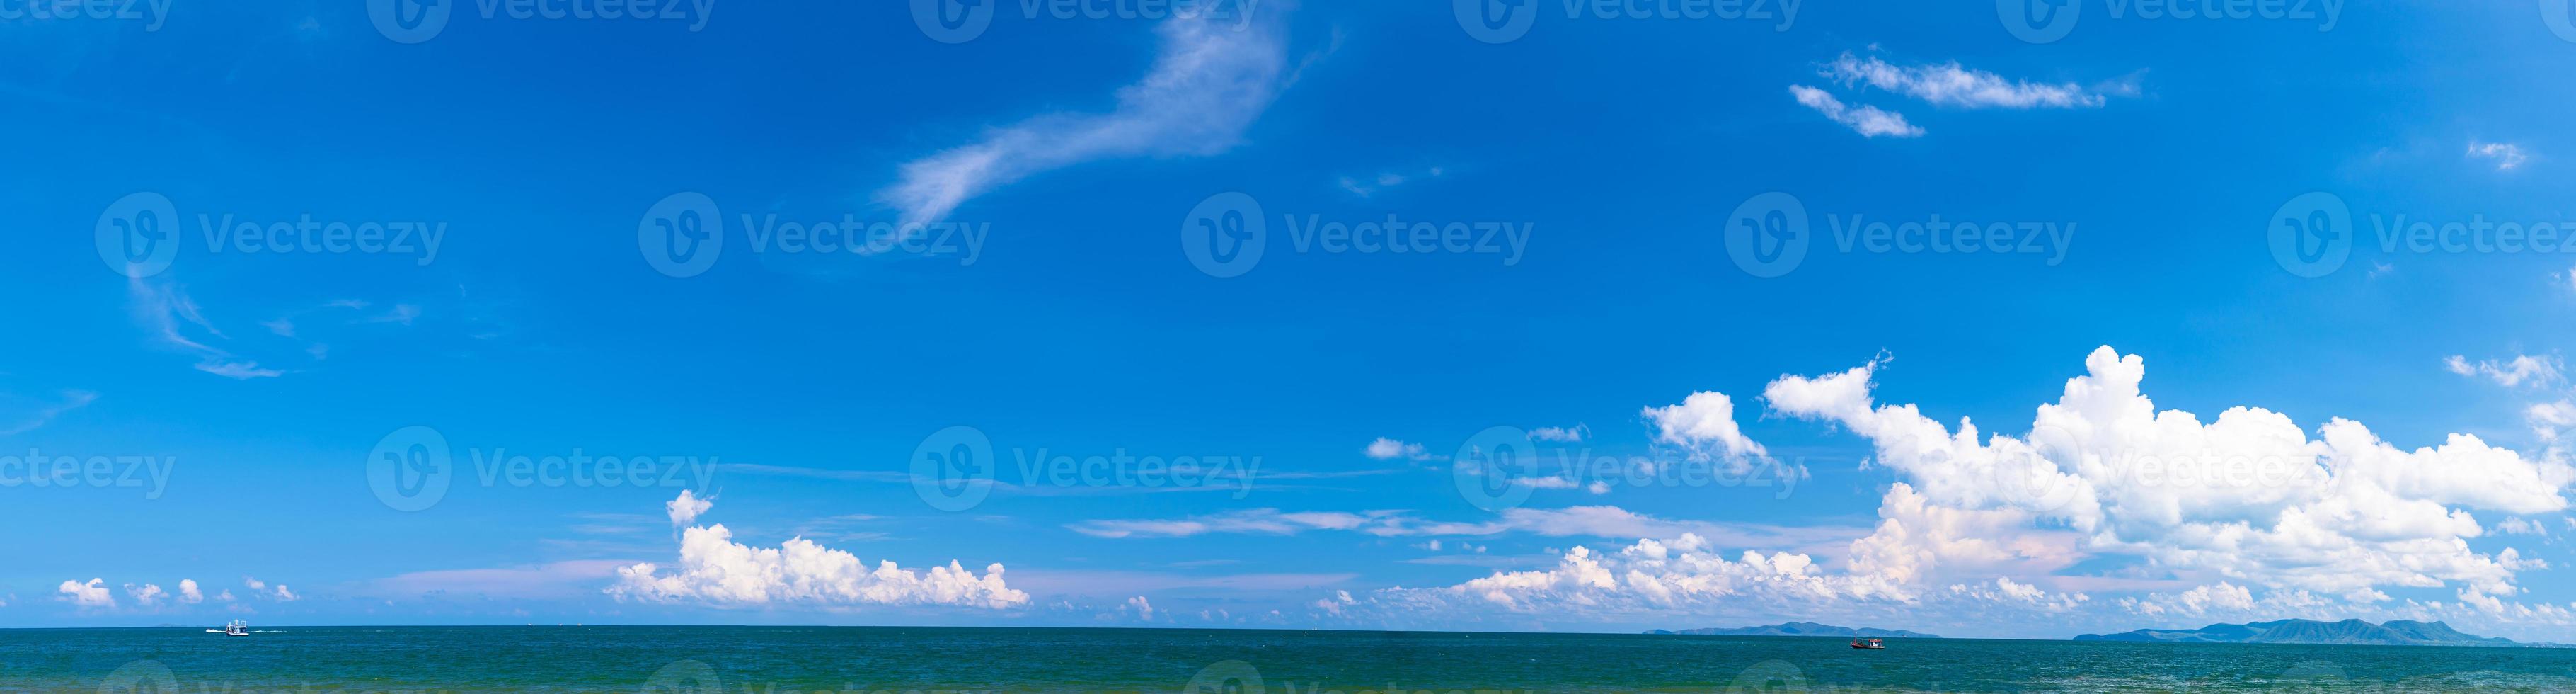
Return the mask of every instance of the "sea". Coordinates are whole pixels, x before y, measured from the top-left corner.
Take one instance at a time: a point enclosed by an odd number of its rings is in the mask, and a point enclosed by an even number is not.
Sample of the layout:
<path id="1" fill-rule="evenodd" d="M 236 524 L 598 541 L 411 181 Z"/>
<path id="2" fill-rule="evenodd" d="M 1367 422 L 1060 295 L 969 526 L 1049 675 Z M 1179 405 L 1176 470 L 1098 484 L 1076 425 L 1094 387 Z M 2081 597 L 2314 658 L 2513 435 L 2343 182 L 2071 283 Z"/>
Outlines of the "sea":
<path id="1" fill-rule="evenodd" d="M 192 628 L 0 629 L 0 692 L 302 693 L 321 692 L 746 692 L 756 694 L 831 692 L 1185 692 L 1190 694 L 1536 692 L 1766 692 L 2576 691 L 2576 649 L 2536 648 L 2113 643 L 2027 640 L 1891 639 L 1884 650 L 1858 650 L 1835 638 L 1423 632 L 1024 628 L 531 626 L 527 627 L 270 627 L 236 638 Z"/>

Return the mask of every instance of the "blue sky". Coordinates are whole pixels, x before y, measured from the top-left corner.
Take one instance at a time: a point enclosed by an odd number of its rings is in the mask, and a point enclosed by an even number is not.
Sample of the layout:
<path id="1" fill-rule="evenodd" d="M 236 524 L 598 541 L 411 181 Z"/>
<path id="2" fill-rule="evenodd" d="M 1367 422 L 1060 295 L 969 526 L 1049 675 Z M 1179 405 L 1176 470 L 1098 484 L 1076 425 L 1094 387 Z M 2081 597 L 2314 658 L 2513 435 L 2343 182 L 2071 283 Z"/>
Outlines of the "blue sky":
<path id="1" fill-rule="evenodd" d="M 1813 620 L 1972 635 L 2059 638 L 2078 632 L 2288 617 L 2434 618 L 2512 638 L 2576 640 L 2562 428 L 2576 424 L 2562 362 L 2576 257 L 2529 230 L 2567 221 L 2563 90 L 2539 89 L 2576 67 L 2575 29 L 2544 3 L 2316 5 L 2300 16 L 2173 17 L 2138 6 L 2075 1 L 2071 22 L 2033 29 L 2004 8 L 1777 6 L 1633 16 L 1562 5 L 1267 3 L 1173 16 L 1160 5 L 989 5 L 948 29 L 933 4 L 673 5 L 670 17 L 514 16 L 510 5 L 144 4 L 131 17 L 8 13 L 0 115 L 18 137 L 6 318 L 23 332 L 0 348 L 0 495 L 22 529 L 0 571 L 0 626 L 196 623 L 786 623 L 1625 630 Z M 2237 458 L 2318 477 L 2189 485 L 2108 461 Z M 1564 457 L 1770 483 L 1695 483 L 1553 469 Z M 618 486 L 513 477 L 509 459 L 580 456 L 554 470 Z M 2002 229 L 2009 242 L 1912 231 L 1935 221 Z M 1524 439 L 1547 466 L 1479 465 Z M 1157 476 L 1146 459 L 1200 461 L 1212 474 Z M 50 475 L 64 456 L 106 471 Z"/>

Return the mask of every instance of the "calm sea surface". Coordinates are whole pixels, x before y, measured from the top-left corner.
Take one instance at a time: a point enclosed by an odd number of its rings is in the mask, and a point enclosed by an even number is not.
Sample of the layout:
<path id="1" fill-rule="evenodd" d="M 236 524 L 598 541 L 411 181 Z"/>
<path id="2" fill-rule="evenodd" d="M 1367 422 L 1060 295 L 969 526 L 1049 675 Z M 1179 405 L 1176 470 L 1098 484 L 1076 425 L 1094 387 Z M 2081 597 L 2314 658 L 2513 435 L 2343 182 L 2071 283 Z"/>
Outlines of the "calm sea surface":
<path id="1" fill-rule="evenodd" d="M 239 639 L 187 629 L 0 629 L 0 692 L 255 692 L 468 691 L 477 692 L 1152 691 L 1160 692 L 1749 691 L 2576 691 L 2576 649 L 2079 643 L 2050 641 L 1898 640 L 1882 651 L 1852 650 L 1838 639 L 1603 635 L 1203 630 L 742 627 L 281 627 Z"/>

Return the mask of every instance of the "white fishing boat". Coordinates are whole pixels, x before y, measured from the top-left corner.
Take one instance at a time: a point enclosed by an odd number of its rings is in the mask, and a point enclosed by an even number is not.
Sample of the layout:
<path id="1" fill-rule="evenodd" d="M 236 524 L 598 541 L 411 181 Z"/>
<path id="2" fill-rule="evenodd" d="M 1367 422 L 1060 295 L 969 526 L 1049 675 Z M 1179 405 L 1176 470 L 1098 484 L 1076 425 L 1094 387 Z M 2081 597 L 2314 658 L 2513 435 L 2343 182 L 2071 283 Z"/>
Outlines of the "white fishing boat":
<path id="1" fill-rule="evenodd" d="M 241 636 L 245 637 L 249 635 L 246 621 L 236 619 L 221 628 L 207 628 L 205 633 L 219 633 L 229 636 Z"/>

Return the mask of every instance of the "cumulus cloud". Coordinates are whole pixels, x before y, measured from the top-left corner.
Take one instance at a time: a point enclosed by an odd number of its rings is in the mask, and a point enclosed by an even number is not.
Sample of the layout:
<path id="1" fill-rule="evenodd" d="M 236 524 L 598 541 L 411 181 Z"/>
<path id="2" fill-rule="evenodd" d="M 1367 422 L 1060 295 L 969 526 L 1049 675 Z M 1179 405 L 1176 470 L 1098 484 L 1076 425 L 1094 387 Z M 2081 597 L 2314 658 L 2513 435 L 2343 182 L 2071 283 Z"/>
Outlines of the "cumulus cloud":
<path id="1" fill-rule="evenodd" d="M 1768 455 L 1764 447 L 1743 434 L 1735 420 L 1732 398 L 1723 393 L 1709 391 L 1689 394 L 1681 404 L 1644 408 L 1640 413 L 1657 427 L 1656 442 L 1684 447 L 1706 455 L 1737 459 Z"/>
<path id="2" fill-rule="evenodd" d="M 2456 433 L 2439 446 L 2404 450 L 2383 441 L 2358 422 L 2334 418 L 2312 439 L 2285 415 L 2258 408 L 2232 407 L 2207 424 L 2188 411 L 2157 411 L 2140 390 L 2145 360 L 2103 347 L 2086 358 L 2087 374 L 2069 380 L 2059 401 L 2038 406 L 2029 435 L 1985 437 L 1965 418 L 1954 431 L 1920 414 L 1915 405 L 1872 405 L 1866 390 L 1875 365 L 1819 378 L 1785 376 L 1765 391 L 1776 412 L 1837 423 L 1874 442 L 1877 461 L 1897 471 L 1921 497 L 1922 508 L 2024 514 L 2032 527 L 2058 524 L 2083 534 L 2082 551 L 2139 556 L 2166 567 L 2208 571 L 2273 587 L 2314 591 L 2366 602 L 2385 599 L 2379 588 L 2453 585 L 2483 596 L 2513 595 L 2513 572 L 2534 565 L 2510 549 L 2487 555 L 2470 549 L 2464 540 L 2483 534 L 2473 510 L 2534 514 L 2565 509 L 2564 488 L 2576 474 L 2563 461 L 2532 458 Z M 1923 542 L 1883 534 L 1864 539 L 1855 547 L 1885 540 L 1902 547 Z"/>
<path id="3" fill-rule="evenodd" d="M 1585 440 L 1589 434 L 1588 426 L 1579 423 L 1572 428 L 1548 426 L 1535 429 L 1530 432 L 1531 438 L 1537 441 L 1568 443 L 1576 443 Z"/>
<path id="4" fill-rule="evenodd" d="M 152 584 L 140 584 L 128 583 L 123 586 L 126 593 L 140 607 L 148 609 L 157 606 L 167 595 L 162 587 Z"/>
<path id="5" fill-rule="evenodd" d="M 2486 378 L 2501 386 L 2510 388 L 2528 384 L 2536 386 L 2551 384 L 2562 378 L 2562 364 L 2556 357 L 2519 355 L 2507 361 L 2483 360 L 2472 363 L 2460 354 L 2446 357 L 2444 364 L 2446 369 L 2458 375 Z"/>
<path id="6" fill-rule="evenodd" d="M 117 603 L 101 578 L 94 578 L 85 583 L 67 580 L 62 582 L 58 587 L 59 598 L 81 608 L 115 608 Z"/>
<path id="7" fill-rule="evenodd" d="M 1897 476 L 1880 502 L 1878 527 L 1852 538 L 1840 561 L 1826 567 L 1805 552 L 1776 551 L 1778 538 L 1732 537 L 1714 543 L 1693 532 L 1605 553 L 1577 546 L 1547 570 L 1505 571 L 1445 588 L 1385 590 L 1361 602 L 1389 609 L 1444 609 L 1481 605 L 1513 612 L 1585 614 L 1719 605 L 1732 596 L 1794 600 L 1814 611 L 1838 604 L 1925 605 L 2060 612 L 2090 605 L 2091 595 L 2047 587 L 2115 581 L 2063 573 L 2083 563 L 2135 567 L 2146 583 L 2192 581 L 2194 589 L 2117 600 L 2131 613 L 2174 617 L 2271 612 L 2266 618 L 2321 612 L 2439 613 L 2456 608 L 2501 619 L 2521 615 L 2560 620 L 2565 608 L 2516 602 L 2518 573 L 2548 566 L 2509 547 L 2480 552 L 2467 541 L 2488 534 L 2475 513 L 2496 513 L 2505 534 L 2538 529 L 2520 516 L 2563 512 L 2575 471 L 2558 452 L 2534 458 L 2463 433 L 2446 436 L 2439 445 L 2404 449 L 2383 440 L 2359 422 L 2336 418 L 2308 431 L 2280 413 L 2254 407 L 2229 407 L 2211 421 L 2181 410 L 2158 410 L 2144 393 L 2145 359 L 2103 347 L 2092 352 L 2055 401 L 2038 405 L 2026 432 L 1986 434 L 1964 417 L 1951 426 L 1932 419 L 1918 405 L 1876 403 L 1872 391 L 1887 359 L 1820 376 L 1785 375 L 1766 386 L 1762 400 L 1778 415 L 1829 423 L 1871 442 L 1873 463 Z M 1622 515 L 1595 510 L 1586 535 L 1645 537 L 1674 523 L 1606 522 Z M 1515 508 L 1491 525 L 1511 526 L 1548 513 L 1547 524 L 1563 528 L 1572 514 Z M 1398 514 L 1362 527 L 1368 532 L 1422 532 L 1433 527 Z M 2398 600 L 2388 590 L 2446 589 L 2456 602 Z"/>
<path id="8" fill-rule="evenodd" d="M 1871 105 L 1849 106 L 1833 95 L 1820 89 L 1804 85 L 1792 85 L 1788 88 L 1798 103 L 1866 137 L 1887 136 L 1901 138 L 1919 137 L 1925 134 L 1924 130 L 1907 122 L 1901 114 L 1885 111 Z"/>
<path id="9" fill-rule="evenodd" d="M 1059 113 L 1043 115 L 987 132 L 982 140 L 901 165 L 900 180 L 877 196 L 899 210 L 904 222 L 936 222 L 974 196 L 1037 173 L 1096 160 L 1140 156 L 1207 156 L 1229 150 L 1284 86 L 1283 73 L 1288 68 L 1283 28 L 1273 19 L 1242 26 L 1193 15 L 1168 19 L 1158 26 L 1162 46 L 1153 66 L 1143 80 L 1118 90 L 1115 108 L 1104 114 Z"/>
<path id="10" fill-rule="evenodd" d="M 1415 443 L 1409 443 L 1390 438 L 1379 437 L 1365 447 L 1364 452 L 1368 457 L 1381 460 L 1398 459 L 1424 460 L 1430 457 L 1423 445 Z"/>
<path id="11" fill-rule="evenodd" d="M 689 527 L 682 533 L 679 562 L 666 573 L 655 563 L 640 563 L 617 569 L 617 581 L 604 591 L 616 599 L 660 603 L 696 602 L 721 607 L 766 605 L 776 603 L 806 603 L 829 606 L 888 605 L 933 605 L 1000 609 L 1022 607 L 1030 601 L 1026 593 L 1006 586 L 1001 563 L 990 564 L 980 577 L 955 561 L 923 571 L 902 568 L 887 560 L 870 569 L 850 552 L 825 547 L 800 537 L 787 540 L 778 548 L 761 548 L 733 542 L 731 531 L 721 524 Z"/>
<path id="12" fill-rule="evenodd" d="M 677 497 L 665 504 L 669 520 L 675 528 L 688 526 L 694 524 L 695 520 L 712 506 L 712 498 L 696 498 L 692 491 L 683 489 Z"/>
<path id="13" fill-rule="evenodd" d="M 180 590 L 178 601 L 183 604 L 195 604 L 202 603 L 205 598 L 198 583 L 192 579 L 182 579 L 178 584 Z"/>
<path id="14" fill-rule="evenodd" d="M 1861 57 L 1847 51 L 1822 69 L 1822 74 L 1846 86 L 1863 85 L 1920 99 L 1933 105 L 1975 109 L 2089 108 L 2103 106 L 2106 97 L 2073 83 L 2038 83 L 2008 79 L 1991 72 L 1966 68 L 1956 61 L 1910 66 L 1891 65 L 1877 57 Z"/>

